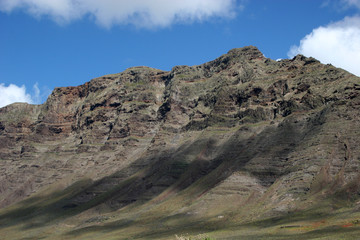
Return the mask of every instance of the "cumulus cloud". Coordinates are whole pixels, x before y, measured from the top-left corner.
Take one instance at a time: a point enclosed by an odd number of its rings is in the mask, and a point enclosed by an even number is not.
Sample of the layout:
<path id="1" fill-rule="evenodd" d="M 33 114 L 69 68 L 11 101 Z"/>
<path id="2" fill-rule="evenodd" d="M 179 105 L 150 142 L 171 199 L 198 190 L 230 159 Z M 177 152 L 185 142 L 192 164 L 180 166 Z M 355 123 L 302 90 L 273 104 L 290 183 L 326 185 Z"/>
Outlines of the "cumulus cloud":
<path id="1" fill-rule="evenodd" d="M 0 84 L 0 107 L 2 107 L 15 102 L 25 102 L 32 103 L 32 100 L 30 95 L 26 93 L 26 89 L 24 85 L 20 87 L 16 86 L 18 85 L 11 84 L 8 86 L 3 85 L 5 84 Z"/>
<path id="2" fill-rule="evenodd" d="M 138 27 L 144 27 L 148 28 L 157 27 L 163 27 L 171 25 L 172 23 L 202 21 L 211 17 L 230 17 L 234 15 L 234 10 L 237 4 L 237 0 L 130 0 L 58 0 L 0 0 L 0 10 L 7 12 L 11 12 L 16 9 L 21 9 L 26 11 L 32 15 L 37 17 L 46 16 L 50 17 L 59 23 L 66 23 L 84 17 L 94 18 L 97 23 L 108 28 L 115 24 L 132 24 Z"/>
<path id="3" fill-rule="evenodd" d="M 40 95 L 40 91 L 37 82 L 33 87 L 33 93 L 32 95 L 28 93 L 27 93 L 25 85 L 19 86 L 12 84 L 5 86 L 5 84 L 1 83 L 0 84 L 0 107 L 3 107 L 12 103 L 19 102 L 24 102 L 32 104 L 36 104 L 40 103 L 41 99 Z"/>
<path id="4" fill-rule="evenodd" d="M 360 76 L 360 16 L 356 16 L 352 17 L 347 17 L 338 22 L 332 23 L 326 26 L 322 26 L 315 29 L 301 40 L 299 46 L 291 46 L 287 56 L 292 57 L 298 54 L 302 54 L 306 56 L 311 56 L 319 60 L 324 63 L 330 63 L 338 67 L 340 67 L 356 75 Z M 360 1 L 353 0 L 354 3 Z"/>

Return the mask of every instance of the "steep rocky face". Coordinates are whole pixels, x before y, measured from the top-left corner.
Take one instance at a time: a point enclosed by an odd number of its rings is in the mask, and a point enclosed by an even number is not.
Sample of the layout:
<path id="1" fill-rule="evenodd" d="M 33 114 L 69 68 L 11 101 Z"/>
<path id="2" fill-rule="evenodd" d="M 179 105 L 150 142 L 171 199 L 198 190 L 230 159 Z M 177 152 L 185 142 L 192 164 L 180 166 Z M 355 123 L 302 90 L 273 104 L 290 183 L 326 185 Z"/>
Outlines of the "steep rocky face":
<path id="1" fill-rule="evenodd" d="M 78 87 L 56 88 L 43 105 L 13 104 L 0 109 L 0 206 L 8 206 L 30 196 L 23 204 L 19 202 L 19 211 L 30 206 L 36 210 L 19 219 L 46 226 L 48 233 L 60 222 L 74 226 L 70 229 L 65 227 L 59 235 L 70 231 L 76 237 L 80 237 L 83 230 L 100 223 L 104 226 L 113 226 L 118 231 L 129 231 L 132 237 L 142 232 L 144 239 L 155 222 L 160 224 L 158 231 L 165 236 L 168 228 L 187 229 L 197 225 L 202 229 L 212 226 L 211 230 L 232 226 L 238 222 L 247 222 L 309 209 L 325 202 L 334 210 L 333 202 L 346 202 L 351 209 L 358 209 L 360 153 L 358 146 L 360 125 L 360 79 L 343 70 L 300 55 L 290 60 L 275 61 L 264 57 L 257 48 L 251 46 L 233 50 L 213 61 L 197 66 L 176 66 L 170 72 L 144 67 L 130 68 L 123 72 L 94 79 Z M 5 230 L 18 225 L 18 218 L 5 210 L 0 220 Z M 134 230 L 133 226 L 141 224 L 147 228 Z M 29 235 L 40 237 L 36 231 Z"/>

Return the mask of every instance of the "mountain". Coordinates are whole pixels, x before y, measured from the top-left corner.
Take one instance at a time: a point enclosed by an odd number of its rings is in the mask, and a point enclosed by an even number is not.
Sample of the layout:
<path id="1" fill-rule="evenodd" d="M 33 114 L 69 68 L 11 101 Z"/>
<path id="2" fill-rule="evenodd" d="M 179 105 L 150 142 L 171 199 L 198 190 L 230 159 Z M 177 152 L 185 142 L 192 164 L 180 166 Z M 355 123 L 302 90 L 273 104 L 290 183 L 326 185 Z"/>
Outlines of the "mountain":
<path id="1" fill-rule="evenodd" d="M 96 78 L 80 86 L 56 88 L 42 106 L 17 103 L 0 108 L 0 225 L 0 235 L 7 239 L 177 239 L 204 234 L 216 239 L 356 239 L 360 231 L 360 78 L 331 65 L 325 65 L 314 59 L 299 55 L 291 59 L 276 61 L 266 58 L 256 47 L 251 46 L 232 50 L 211 62 L 196 66 L 177 66 L 168 72 L 146 67 L 130 68 L 121 73 Z"/>

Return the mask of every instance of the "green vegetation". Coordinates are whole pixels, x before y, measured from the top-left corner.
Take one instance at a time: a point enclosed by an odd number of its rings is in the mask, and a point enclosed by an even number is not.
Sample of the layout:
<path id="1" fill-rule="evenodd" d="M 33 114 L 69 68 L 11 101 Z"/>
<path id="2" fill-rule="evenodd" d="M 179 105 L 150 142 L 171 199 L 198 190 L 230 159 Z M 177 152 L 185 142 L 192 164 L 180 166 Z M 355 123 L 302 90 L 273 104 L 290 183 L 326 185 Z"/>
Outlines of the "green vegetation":
<path id="1" fill-rule="evenodd" d="M 178 240 L 216 240 L 213 238 L 211 238 L 203 234 L 201 234 L 196 236 L 180 235 L 182 236 L 175 235 L 175 239 Z"/>

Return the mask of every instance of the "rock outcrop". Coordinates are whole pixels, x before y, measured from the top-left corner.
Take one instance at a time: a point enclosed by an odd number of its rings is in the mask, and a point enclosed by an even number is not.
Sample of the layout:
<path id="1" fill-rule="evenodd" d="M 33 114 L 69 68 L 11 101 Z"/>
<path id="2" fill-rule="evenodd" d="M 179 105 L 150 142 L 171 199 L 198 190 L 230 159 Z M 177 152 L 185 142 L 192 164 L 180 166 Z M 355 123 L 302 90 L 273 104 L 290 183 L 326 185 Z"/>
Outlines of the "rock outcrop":
<path id="1" fill-rule="evenodd" d="M 25 223 L 45 228 L 48 234 L 58 226 L 72 225 L 71 229 L 62 226 L 56 236 L 81 237 L 85 230 L 95 231 L 98 224 L 104 227 L 101 231 L 128 231 L 129 236 L 149 239 L 154 233 L 151 229 L 156 225 L 161 236 L 174 233 L 168 229 L 192 229 L 196 226 L 207 231 L 236 226 L 238 222 L 245 223 L 307 210 L 324 204 L 334 210 L 346 205 L 349 209 L 359 209 L 360 187 L 359 183 L 360 151 L 360 79 L 343 70 L 300 55 L 288 60 L 275 61 L 264 57 L 257 48 L 251 46 L 233 50 L 213 61 L 197 66 L 177 66 L 168 72 L 146 67 L 133 67 L 121 73 L 103 76 L 77 87 L 56 88 L 43 105 L 16 103 L 0 109 L 0 207 L 7 207 L 0 217 L 0 232 Z M 31 237 L 39 238 L 49 235 L 28 230 Z"/>

